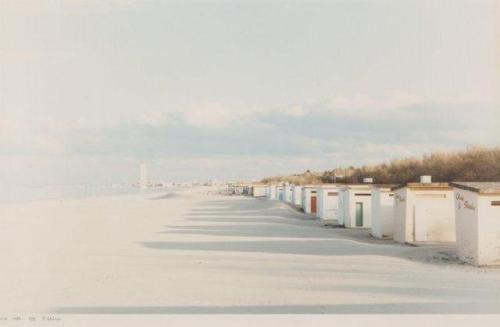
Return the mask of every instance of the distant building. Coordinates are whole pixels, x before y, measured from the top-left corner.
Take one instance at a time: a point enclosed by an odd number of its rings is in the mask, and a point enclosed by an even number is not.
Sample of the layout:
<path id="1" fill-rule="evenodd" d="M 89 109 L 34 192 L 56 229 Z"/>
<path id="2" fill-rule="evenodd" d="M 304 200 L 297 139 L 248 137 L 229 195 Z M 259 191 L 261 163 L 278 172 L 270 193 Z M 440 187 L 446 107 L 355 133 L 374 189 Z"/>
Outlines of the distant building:
<path id="1" fill-rule="evenodd" d="M 140 166 L 140 177 L 139 182 L 140 188 L 144 189 L 148 187 L 148 174 L 147 167 L 145 163 L 141 163 Z"/>

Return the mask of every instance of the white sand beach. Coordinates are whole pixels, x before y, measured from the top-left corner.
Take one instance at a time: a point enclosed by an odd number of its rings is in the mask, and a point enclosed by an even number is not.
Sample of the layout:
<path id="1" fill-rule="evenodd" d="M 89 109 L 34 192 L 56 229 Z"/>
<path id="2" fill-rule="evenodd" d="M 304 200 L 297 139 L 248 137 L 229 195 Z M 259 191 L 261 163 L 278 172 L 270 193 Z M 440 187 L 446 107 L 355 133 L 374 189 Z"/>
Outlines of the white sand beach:
<path id="1" fill-rule="evenodd" d="M 164 195 L 133 195 L 79 199 L 40 201 L 21 204 L 4 204 L 0 206 L 0 259 L 2 263 L 0 278 L 0 306 L 2 313 L 117 314 L 131 313 L 138 314 L 298 313 L 500 313 L 500 268 L 476 268 L 452 261 L 453 248 L 401 246 L 388 241 L 376 241 L 370 238 L 367 231 L 325 228 L 320 223 L 282 203 L 235 196 L 207 195 L 207 188 L 193 188 Z"/>

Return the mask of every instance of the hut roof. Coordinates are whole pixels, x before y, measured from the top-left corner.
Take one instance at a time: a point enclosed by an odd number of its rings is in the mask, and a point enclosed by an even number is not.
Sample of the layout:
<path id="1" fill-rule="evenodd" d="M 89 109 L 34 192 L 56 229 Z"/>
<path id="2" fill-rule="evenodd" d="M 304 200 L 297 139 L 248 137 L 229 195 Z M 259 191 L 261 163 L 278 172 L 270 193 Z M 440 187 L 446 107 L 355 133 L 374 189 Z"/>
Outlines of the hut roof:
<path id="1" fill-rule="evenodd" d="M 451 186 L 462 189 L 474 192 L 481 194 L 500 195 L 500 182 L 452 182 Z"/>
<path id="2" fill-rule="evenodd" d="M 406 187 L 413 190 L 450 190 L 452 189 L 449 183 L 406 183 L 408 184 L 399 185 L 391 188 L 391 190 L 395 190 L 400 189 Z"/>

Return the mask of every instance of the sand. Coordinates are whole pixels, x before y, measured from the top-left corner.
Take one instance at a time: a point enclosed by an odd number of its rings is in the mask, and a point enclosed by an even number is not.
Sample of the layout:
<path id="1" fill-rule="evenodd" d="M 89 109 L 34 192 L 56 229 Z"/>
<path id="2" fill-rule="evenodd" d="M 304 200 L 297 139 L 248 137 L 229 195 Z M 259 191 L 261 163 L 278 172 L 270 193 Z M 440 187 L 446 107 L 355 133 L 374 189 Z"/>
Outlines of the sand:
<path id="1" fill-rule="evenodd" d="M 20 204 L 0 204 L 0 291 L 0 312 L 4 313 L 115 314 L 168 313 L 177 314 L 206 313 L 500 313 L 500 268 L 476 268 L 453 261 L 453 246 L 410 247 L 371 239 L 368 231 L 326 228 L 309 216 L 295 211 L 283 203 L 237 196 L 208 195 L 206 188 L 196 188 L 163 195 L 136 195 L 43 201 Z"/>

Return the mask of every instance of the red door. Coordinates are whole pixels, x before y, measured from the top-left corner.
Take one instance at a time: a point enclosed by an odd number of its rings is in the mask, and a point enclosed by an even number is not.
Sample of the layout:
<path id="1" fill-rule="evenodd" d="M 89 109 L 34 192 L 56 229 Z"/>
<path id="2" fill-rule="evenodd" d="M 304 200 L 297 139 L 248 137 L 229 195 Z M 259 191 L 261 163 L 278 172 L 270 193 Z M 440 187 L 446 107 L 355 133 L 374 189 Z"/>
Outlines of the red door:
<path id="1" fill-rule="evenodd" d="M 315 196 L 311 196 L 311 213 L 316 214 L 317 212 L 317 197 Z"/>

